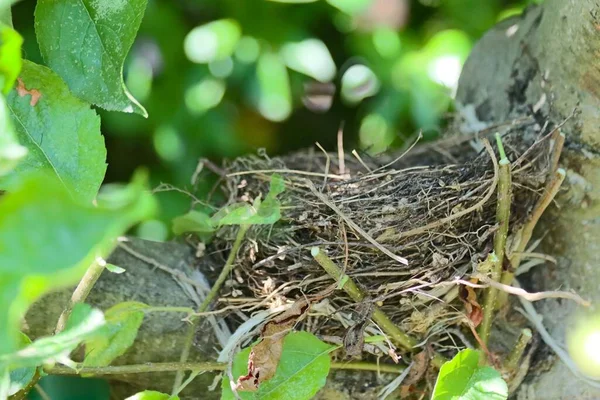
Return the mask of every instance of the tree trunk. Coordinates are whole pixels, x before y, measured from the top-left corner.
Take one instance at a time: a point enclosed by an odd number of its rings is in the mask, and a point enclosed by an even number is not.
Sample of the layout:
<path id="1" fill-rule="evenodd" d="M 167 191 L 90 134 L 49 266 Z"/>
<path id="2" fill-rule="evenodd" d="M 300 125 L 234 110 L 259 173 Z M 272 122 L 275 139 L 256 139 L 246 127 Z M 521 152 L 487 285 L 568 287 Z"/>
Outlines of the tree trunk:
<path id="1" fill-rule="evenodd" d="M 559 199 L 560 208 L 545 217 L 546 224 L 538 229 L 539 235 L 546 235 L 543 245 L 546 252 L 557 257 L 559 265 L 538 267 L 532 278 L 536 290 L 572 289 L 597 304 L 600 299 L 600 271 L 597 267 L 600 257 L 600 0 L 547 0 L 543 6 L 529 9 L 521 17 L 504 21 L 485 35 L 475 47 L 463 70 L 457 95 L 457 106 L 462 119 L 461 130 L 478 129 L 498 121 L 533 113 L 541 125 L 547 120 L 560 123 L 577 111 L 562 128 L 566 141 L 561 164 L 567 171 L 566 185 L 567 189 Z M 564 363 L 557 361 L 549 370 L 529 378 L 519 392 L 519 399 L 600 399 L 600 391 L 584 384 L 571 373 Z M 570 302 L 546 300 L 535 307 L 544 317 L 544 324 L 557 343 L 564 343 L 565 331 L 577 310 L 577 306 Z"/>
<path id="2" fill-rule="evenodd" d="M 559 259 L 557 266 L 538 267 L 532 280 L 536 290 L 563 288 L 574 290 L 596 303 L 600 298 L 600 270 L 596 268 L 600 252 L 600 53 L 600 0 L 547 0 L 543 6 L 530 8 L 520 17 L 504 21 L 487 33 L 475 47 L 463 70 L 457 95 L 458 127 L 461 132 L 475 131 L 508 119 L 533 115 L 541 126 L 548 120 L 557 125 L 571 116 L 562 128 L 567 138 L 562 163 L 567 170 L 568 189 L 560 198 L 560 209 L 545 218 L 549 222 L 541 233 L 546 234 L 544 242 L 545 250 Z M 163 305 L 195 307 L 193 286 L 183 290 L 170 273 L 140 259 L 139 255 L 152 258 L 165 266 L 182 271 L 190 277 L 195 267 L 210 277 L 222 266 L 222 260 L 204 258 L 198 261 L 187 244 L 134 241 L 129 245 L 138 256 L 119 248 L 112 257 L 113 261 L 128 271 L 123 275 L 104 273 L 91 294 L 90 302 L 104 309 L 118 302 L 129 300 L 143 301 L 154 306 Z M 184 324 L 177 316 L 164 314 L 147 319 L 133 348 L 119 360 L 119 364 L 168 361 L 177 361 L 185 333 Z M 600 391 L 580 383 L 559 360 L 547 371 L 528 377 L 517 396 L 523 399 L 587 399 L 600 398 Z M 68 297 L 68 292 L 48 296 L 28 313 L 27 319 L 32 337 L 50 333 Z M 577 308 L 570 302 L 545 300 L 535 306 L 544 316 L 544 323 L 556 340 L 562 343 L 569 318 Z M 174 375 L 161 373 L 118 377 L 140 386 L 168 390 Z M 194 360 L 214 359 L 213 344 L 218 339 L 205 334 L 205 328 L 196 342 Z M 194 386 L 196 395 L 188 398 L 217 398 L 220 391 L 204 394 L 214 375 L 206 374 L 196 379 Z"/>

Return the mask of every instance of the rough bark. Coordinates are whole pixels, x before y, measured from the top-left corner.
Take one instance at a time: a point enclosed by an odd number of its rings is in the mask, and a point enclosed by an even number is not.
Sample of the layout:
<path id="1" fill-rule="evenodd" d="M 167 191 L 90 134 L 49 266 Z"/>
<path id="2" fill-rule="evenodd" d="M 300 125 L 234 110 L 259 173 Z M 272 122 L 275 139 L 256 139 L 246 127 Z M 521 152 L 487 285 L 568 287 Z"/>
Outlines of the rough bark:
<path id="1" fill-rule="evenodd" d="M 546 218 L 546 223 L 537 233 L 547 235 L 544 244 L 545 250 L 559 259 L 558 265 L 538 267 L 533 276 L 534 289 L 572 289 L 596 303 L 600 300 L 600 272 L 597 268 L 600 251 L 600 104 L 600 0 L 547 0 L 542 7 L 531 8 L 521 17 L 505 21 L 486 34 L 476 46 L 463 71 L 457 95 L 458 108 L 463 118 L 462 130 L 478 129 L 491 123 L 533 112 L 540 124 L 549 119 L 558 124 L 571 115 L 577 106 L 577 112 L 562 129 L 566 136 L 566 144 L 561 163 L 567 170 L 567 188 L 559 200 L 560 208 Z M 600 391 L 584 384 L 575 377 L 562 362 L 558 361 L 547 371 L 529 379 L 520 389 L 519 399 L 600 399 Z M 573 303 L 548 300 L 536 306 L 552 336 L 560 343 L 564 343 L 565 329 L 578 310 Z"/>
<path id="2" fill-rule="evenodd" d="M 535 289 L 573 289 L 596 302 L 600 299 L 600 270 L 595 269 L 600 249 L 600 112 L 600 0 L 547 0 L 543 7 L 532 7 L 522 16 L 501 23 L 487 34 L 476 46 L 463 71 L 457 96 L 458 109 L 461 116 L 460 131 L 474 131 L 500 121 L 533 113 L 541 125 L 548 119 L 557 124 L 572 114 L 576 106 L 579 111 L 562 127 L 567 136 L 566 149 L 562 162 L 568 170 L 568 190 L 561 198 L 561 210 L 550 216 L 545 243 L 548 251 L 559 258 L 558 266 L 539 267 L 535 274 Z M 90 302 L 104 309 L 120 301 L 135 300 L 154 305 L 176 305 L 194 307 L 196 303 L 181 289 L 172 276 L 118 249 L 112 257 L 115 263 L 128 269 L 124 275 L 103 274 L 89 298 Z M 146 318 L 134 347 L 118 360 L 120 364 L 177 360 L 185 332 L 185 325 L 177 315 L 156 314 Z M 580 383 L 559 361 L 548 371 L 528 378 L 518 397 L 525 399 L 585 399 L 600 398 L 600 393 Z M 190 276 L 193 268 L 209 273 L 222 265 L 220 260 L 196 259 L 187 245 L 175 243 L 166 244 L 137 241 L 130 245 L 141 253 Z M 46 297 L 30 311 L 27 317 L 31 336 L 37 336 L 50 333 L 69 295 L 66 291 Z M 557 340 L 562 342 L 569 316 L 575 311 L 574 303 L 546 300 L 537 309 L 546 316 L 544 322 Z M 165 373 L 118 377 L 122 380 L 134 382 L 142 387 L 168 390 L 174 376 Z M 214 337 L 203 334 L 195 347 L 194 360 L 214 359 Z M 196 379 L 189 398 L 211 398 L 211 394 L 203 393 L 214 375 L 205 374 Z"/>

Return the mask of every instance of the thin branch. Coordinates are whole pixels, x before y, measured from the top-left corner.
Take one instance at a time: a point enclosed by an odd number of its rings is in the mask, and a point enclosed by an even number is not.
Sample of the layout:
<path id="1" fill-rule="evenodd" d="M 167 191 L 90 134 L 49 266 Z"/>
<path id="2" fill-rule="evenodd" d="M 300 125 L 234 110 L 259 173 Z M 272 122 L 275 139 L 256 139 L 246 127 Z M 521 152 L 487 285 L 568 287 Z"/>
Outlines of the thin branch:
<path id="1" fill-rule="evenodd" d="M 128 365 L 97 367 L 86 367 L 80 366 L 76 369 L 63 366 L 56 366 L 45 369 L 45 373 L 52 375 L 92 375 L 97 376 L 134 374 L 160 372 L 195 371 L 199 372 L 220 371 L 224 371 L 227 367 L 227 363 L 211 362 L 165 362 L 163 363 L 149 363 Z M 401 373 L 406 368 L 400 365 L 380 364 L 361 362 L 331 362 L 331 369 L 350 370 L 377 371 L 387 373 Z"/>
<path id="2" fill-rule="evenodd" d="M 558 192 L 566 175 L 565 169 L 559 168 L 555 173 L 553 178 L 548 185 L 543 196 L 537 202 L 531 215 L 523 227 L 521 233 L 521 238 L 517 249 L 512 254 L 510 259 L 511 269 L 504 272 L 501 279 L 501 283 L 505 285 L 511 285 L 514 279 L 514 274 L 520 264 L 524 252 L 533 234 L 533 232 L 541 216 L 549 205 L 550 205 Z M 501 295 L 498 300 L 498 306 L 501 306 L 507 302 L 507 295 Z"/>
<path id="3" fill-rule="evenodd" d="M 251 225 L 241 225 L 239 229 L 235 240 L 225 264 L 219 276 L 210 291 L 197 309 L 197 313 L 204 313 L 218 294 L 222 286 L 232 271 L 237 254 L 240 248 L 245 235 L 250 226 Z M 187 361 L 192 346 L 194 335 L 196 331 L 196 324 L 199 317 L 194 317 L 187 331 L 183 347 L 180 358 L 180 363 L 183 363 Z M 178 371 L 176 375 L 172 391 L 174 394 L 183 382 L 183 371 Z"/>
<path id="4" fill-rule="evenodd" d="M 521 331 L 519 336 L 515 345 L 508 356 L 504 364 L 504 369 L 509 373 L 516 370 L 522 358 L 525 349 L 532 338 L 532 333 L 530 329 L 526 328 Z"/>
<path id="5" fill-rule="evenodd" d="M 343 282 L 342 289 L 356 302 L 363 302 L 366 296 L 363 291 L 348 276 L 343 274 L 341 269 L 318 247 L 311 248 L 311 254 L 317 263 L 337 282 Z M 417 340 L 407 334 L 400 329 L 391 321 L 387 315 L 376 306 L 374 306 L 374 310 L 372 316 L 373 321 L 380 327 L 383 332 L 389 336 L 394 343 L 406 350 L 412 352 L 417 345 Z M 436 353 L 432 360 L 432 364 L 439 368 L 446 361 L 444 357 Z"/>
<path id="6" fill-rule="evenodd" d="M 59 333 L 64 330 L 67 321 L 76 303 L 84 302 L 88 296 L 96 282 L 104 270 L 106 263 L 102 258 L 97 258 L 90 266 L 87 270 L 74 291 L 69 302 L 66 309 L 61 313 L 54 333 Z"/>
<path id="7" fill-rule="evenodd" d="M 509 160 L 506 157 L 502 143 L 498 132 L 496 136 L 500 155 L 498 188 L 496 214 L 496 221 L 498 228 L 494 237 L 494 251 L 495 255 L 490 282 L 496 282 L 500 281 L 502 273 L 502 269 L 509 226 L 511 205 L 512 201 L 511 197 L 511 168 Z M 479 328 L 479 334 L 483 343 L 487 345 L 491 329 L 498 293 L 498 288 L 491 284 L 487 289 L 484 298 L 483 313 L 483 319 Z"/>

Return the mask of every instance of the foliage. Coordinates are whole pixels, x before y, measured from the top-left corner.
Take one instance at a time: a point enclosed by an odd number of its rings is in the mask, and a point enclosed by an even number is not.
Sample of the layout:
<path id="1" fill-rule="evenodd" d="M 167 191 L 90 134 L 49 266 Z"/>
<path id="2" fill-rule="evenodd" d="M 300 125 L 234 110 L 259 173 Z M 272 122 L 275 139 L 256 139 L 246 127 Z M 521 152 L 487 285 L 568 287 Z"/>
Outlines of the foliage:
<path id="1" fill-rule="evenodd" d="M 335 348 L 322 342 L 313 335 L 307 332 L 294 332 L 289 334 L 284 338 L 283 350 L 275 376 L 269 380 L 262 383 L 256 392 L 246 392 L 238 391 L 238 395 L 244 400 L 249 399 L 277 400 L 281 399 L 294 400 L 304 400 L 312 398 L 325 383 L 330 367 L 330 357 L 328 353 Z M 232 372 L 235 380 L 247 373 L 248 365 L 248 358 L 252 349 L 248 348 L 235 355 Z M 222 400 L 235 399 L 229 379 L 226 375 L 222 382 Z"/>
<path id="2" fill-rule="evenodd" d="M 108 110 L 137 113 L 147 117 L 147 112 L 129 92 L 123 82 L 122 71 L 125 58 L 133 43 L 146 8 L 147 0 L 107 1 L 69 1 L 39 0 L 36 7 L 35 18 L 36 34 L 42 55 L 48 66 L 64 79 L 73 93 L 87 102 L 98 105 Z"/>
<path id="3" fill-rule="evenodd" d="M 132 396 L 127 398 L 126 400 L 179 400 L 179 396 L 173 396 L 155 391 L 151 391 L 147 390 L 147 391 L 140 392 Z"/>
<path id="4" fill-rule="evenodd" d="M 61 78 L 46 67 L 24 60 L 18 87 L 8 95 L 7 101 L 11 116 L 14 122 L 19 142 L 28 149 L 28 155 L 16 167 L 12 173 L 0 181 L 0 188 L 7 189 L 21 180 L 22 176 L 34 171 L 46 170 L 65 186 L 74 197 L 83 202 L 91 203 L 103 180 L 106 169 L 106 151 L 103 138 L 100 133 L 100 120 L 95 111 L 90 109 L 90 105 L 73 96 Z"/>
<path id="5" fill-rule="evenodd" d="M 459 352 L 452 360 L 445 363 L 440 370 L 434 390 L 432 400 L 505 400 L 508 396 L 508 388 L 506 383 L 502 378 L 499 372 L 493 368 L 488 366 L 480 366 L 481 352 L 468 349 Z"/>
<path id="6" fill-rule="evenodd" d="M 256 198 L 252 205 L 245 203 L 236 203 L 225 207 L 215 213 L 212 217 L 205 213 L 193 210 L 182 216 L 176 217 L 173 221 L 173 232 L 178 235 L 187 232 L 194 232 L 202 239 L 207 240 L 218 227 L 226 225 L 266 225 L 275 223 L 281 218 L 281 214 L 280 210 L 281 206 L 277 196 L 285 190 L 285 184 L 283 179 L 279 174 L 274 174 L 271 178 L 270 189 L 265 199 L 261 201 L 260 197 Z"/>
<path id="7" fill-rule="evenodd" d="M 115 359 L 122 354 L 133 344 L 144 317 L 144 313 L 143 309 L 149 307 L 145 304 L 136 302 L 124 302 L 116 305 L 105 311 L 106 324 L 102 329 L 102 333 L 91 339 L 86 341 L 86 353 L 83 366 L 107 366 Z"/>

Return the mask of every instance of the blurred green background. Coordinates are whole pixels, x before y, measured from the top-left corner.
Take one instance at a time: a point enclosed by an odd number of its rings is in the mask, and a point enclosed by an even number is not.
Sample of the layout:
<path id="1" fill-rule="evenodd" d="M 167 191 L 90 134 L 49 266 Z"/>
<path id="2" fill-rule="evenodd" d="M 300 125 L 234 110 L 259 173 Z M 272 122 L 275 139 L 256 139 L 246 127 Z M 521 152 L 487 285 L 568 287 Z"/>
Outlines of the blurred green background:
<path id="1" fill-rule="evenodd" d="M 335 150 L 337 129 L 344 123 L 344 144 L 347 149 L 356 149 L 368 156 L 402 144 L 422 129 L 426 140 L 435 137 L 444 125 L 462 66 L 474 42 L 499 20 L 521 12 L 531 0 L 150 0 L 136 41 L 127 59 L 124 71 L 126 83 L 132 93 L 148 110 L 149 118 L 99 110 L 108 152 L 107 182 L 128 180 L 138 166 L 150 168 L 153 184 L 166 183 L 188 189 L 201 198 L 209 191 L 212 183 L 206 179 L 191 189 L 190 180 L 201 156 L 216 161 L 264 148 L 273 155 L 311 146 L 317 141 L 328 150 Z M 167 222 L 188 210 L 189 200 L 186 195 L 170 191 L 158 194 L 162 209 L 159 220 L 147 222 L 137 229 L 140 236 L 162 240 L 168 236 Z M 18 2 L 13 11 L 14 25 L 25 38 L 24 57 L 43 64 L 34 36 L 33 15 L 35 0 Z"/>
<path id="2" fill-rule="evenodd" d="M 535 0 L 150 0 L 136 41 L 125 64 L 125 81 L 131 92 L 148 110 L 149 118 L 100 110 L 108 155 L 107 182 L 128 180 L 137 167 L 146 166 L 151 172 L 152 185 L 157 186 L 162 182 L 185 188 L 201 198 L 206 196 L 213 183 L 208 178 L 193 187 L 190 182 L 199 160 L 204 157 L 217 162 L 263 148 L 271 156 L 311 146 L 317 141 L 328 150 L 335 150 L 339 126 L 344 123 L 344 145 L 346 149 L 356 149 L 367 157 L 401 145 L 422 130 L 426 139 L 434 139 L 443 128 L 452 109 L 452 99 L 461 69 L 475 41 L 499 20 L 518 14 Z M 136 233 L 145 238 L 164 240 L 169 236 L 170 219 L 188 211 L 190 200 L 185 194 L 171 191 L 157 193 L 161 206 L 159 219 L 141 224 Z M 107 398 L 107 387 L 95 379 L 78 395 L 73 378 L 44 378 L 43 386 L 50 399 L 91 399 L 91 393 L 98 393 L 97 399 Z M 34 0 L 24 0 L 13 7 L 14 27 L 24 36 L 24 57 L 43 64 L 36 42 L 33 24 Z"/>

